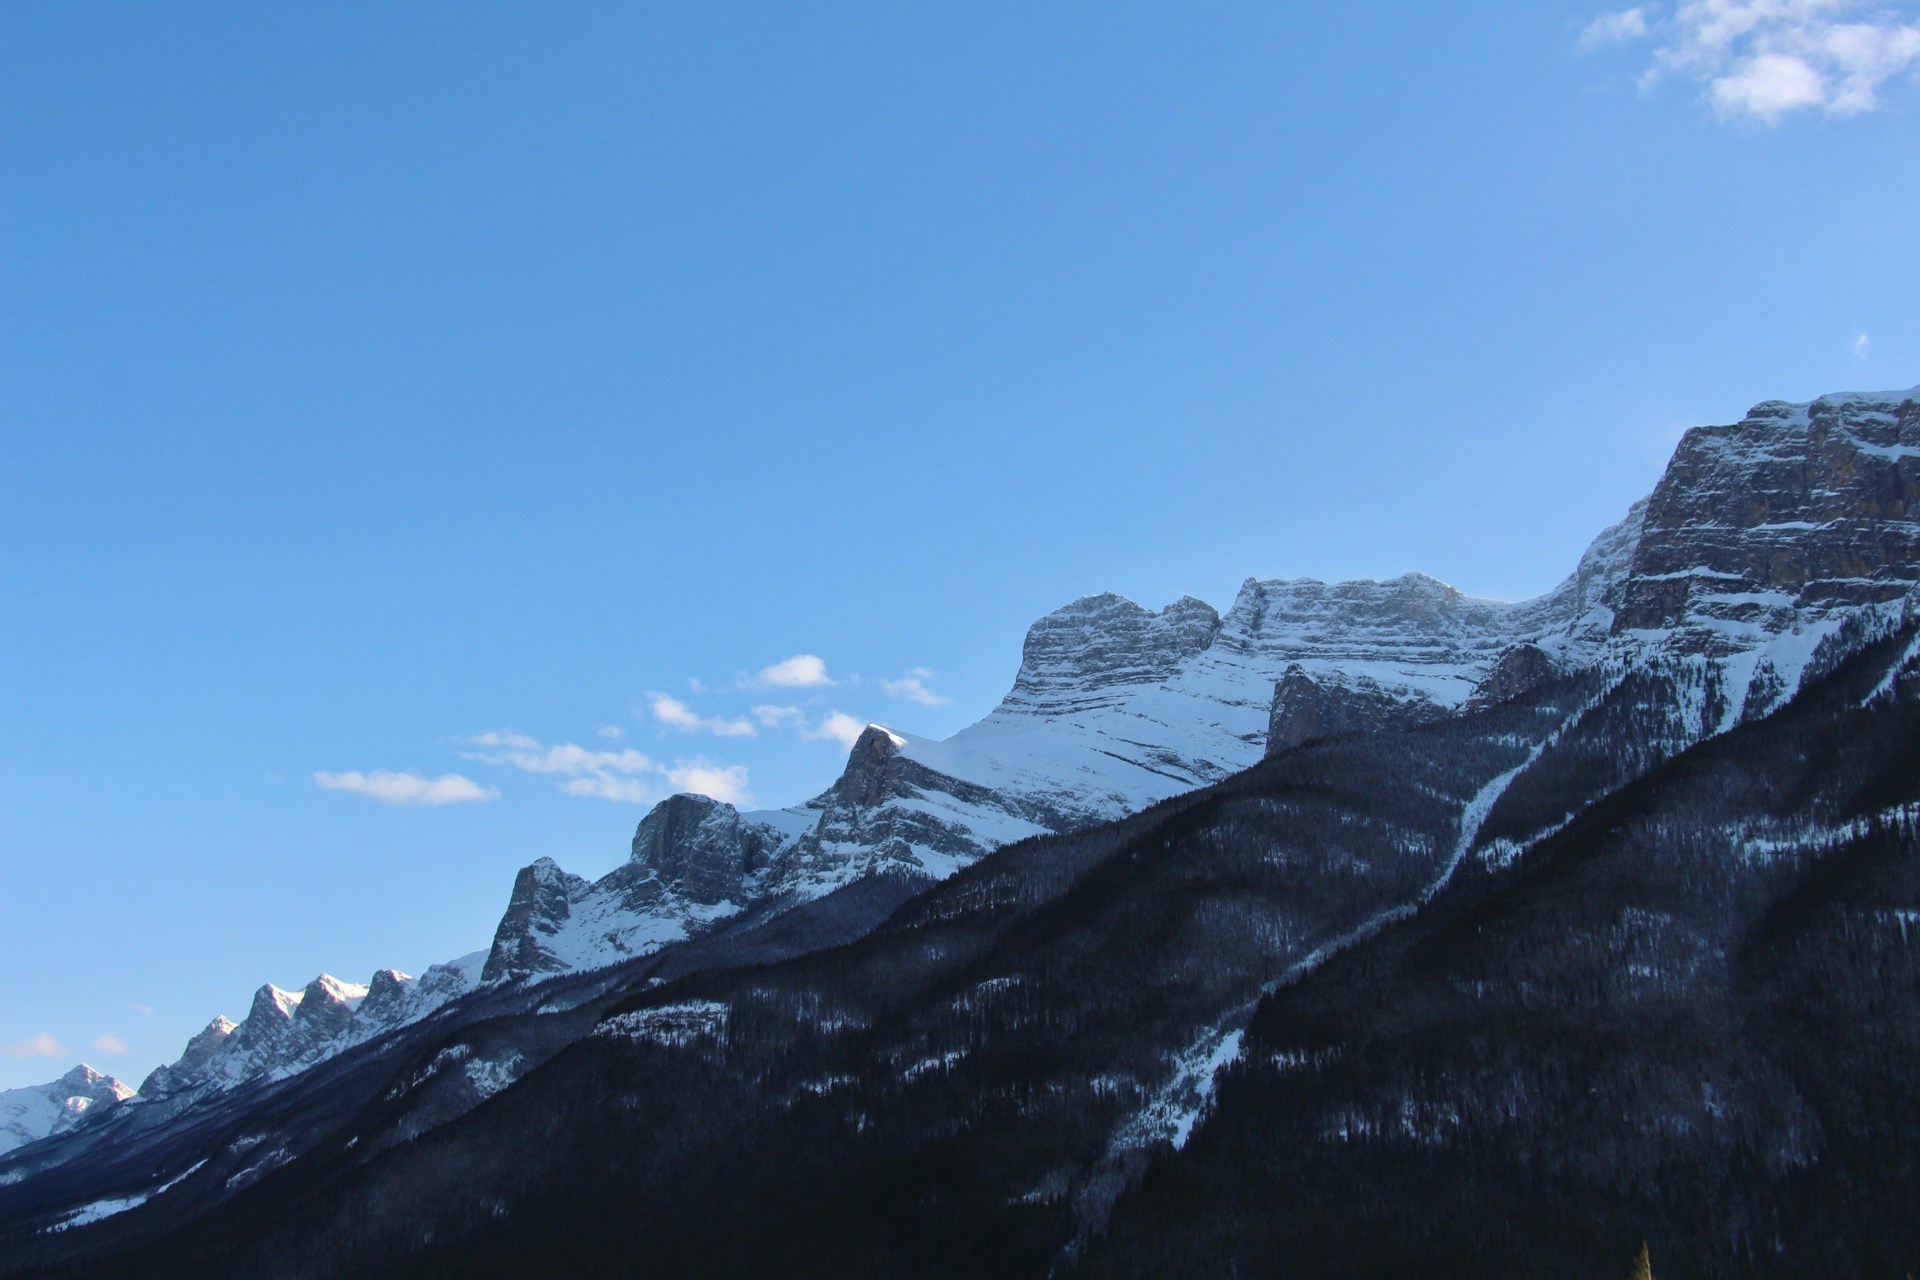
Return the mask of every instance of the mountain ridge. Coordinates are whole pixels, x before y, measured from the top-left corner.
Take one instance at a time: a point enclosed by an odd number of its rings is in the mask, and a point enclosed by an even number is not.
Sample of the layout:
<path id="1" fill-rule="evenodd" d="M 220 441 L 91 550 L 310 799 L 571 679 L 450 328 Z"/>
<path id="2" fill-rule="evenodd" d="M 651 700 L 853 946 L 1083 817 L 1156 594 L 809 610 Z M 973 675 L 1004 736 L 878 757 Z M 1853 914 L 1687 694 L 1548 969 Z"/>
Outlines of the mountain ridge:
<path id="1" fill-rule="evenodd" d="M 1759 719 L 1791 699 L 1825 655 L 1898 622 L 1920 578 L 1920 387 L 1902 393 L 1833 395 L 1799 405 L 1763 401 L 1739 423 L 1688 431 L 1656 490 L 1594 541 L 1566 581 L 1529 602 L 1479 601 L 1423 574 L 1359 583 L 1247 579 L 1225 615 L 1189 596 L 1155 612 L 1111 593 L 1080 598 L 1034 623 L 1010 692 L 985 719 L 938 743 L 870 725 L 834 786 L 803 806 L 747 814 L 703 797 L 673 797 L 641 819 L 627 864 L 591 883 L 544 859 L 521 872 L 491 949 L 413 980 L 384 970 L 363 988 L 323 976 L 297 994 L 264 986 L 242 1024 L 219 1019 L 141 1087 L 142 1100 L 184 1106 L 269 1079 L 283 1079 L 488 988 L 588 972 L 829 896 L 876 874 L 930 885 L 1019 840 L 1089 829 L 1237 774 L 1269 756 L 1333 734 L 1409 731 L 1502 703 L 1583 670 L 1655 671 L 1680 720 L 1665 751 Z M 1508 858 L 1544 829 L 1501 826 L 1523 789 L 1489 798 L 1483 815 Z"/>

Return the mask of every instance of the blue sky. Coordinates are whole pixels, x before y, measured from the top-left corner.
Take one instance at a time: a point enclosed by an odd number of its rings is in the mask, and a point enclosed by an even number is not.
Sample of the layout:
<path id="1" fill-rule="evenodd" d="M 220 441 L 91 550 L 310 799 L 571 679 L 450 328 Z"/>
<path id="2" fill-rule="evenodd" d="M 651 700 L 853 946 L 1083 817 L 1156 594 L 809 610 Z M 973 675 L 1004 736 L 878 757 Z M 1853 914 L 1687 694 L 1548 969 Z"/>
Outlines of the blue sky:
<path id="1" fill-rule="evenodd" d="M 617 864 L 648 798 L 683 785 L 787 805 L 832 781 L 849 721 L 944 736 L 986 712 L 1011 681 L 1026 624 L 1077 595 L 1115 589 L 1153 607 L 1190 592 L 1225 607 L 1244 576 L 1435 574 L 1475 594 L 1521 598 L 1552 587 L 1595 533 L 1651 487 L 1682 427 L 1735 418 L 1755 400 L 1920 382 L 1920 4 L 1707 0 L 1636 7 L 1490 0 L 1470 7 L 1411 4 L 8 6 L 0 24 L 0 1088 L 49 1079 L 81 1058 L 136 1081 L 217 1012 L 240 1017 L 255 985 L 425 965 L 486 945 L 517 868 L 542 855 L 589 875 Z"/>

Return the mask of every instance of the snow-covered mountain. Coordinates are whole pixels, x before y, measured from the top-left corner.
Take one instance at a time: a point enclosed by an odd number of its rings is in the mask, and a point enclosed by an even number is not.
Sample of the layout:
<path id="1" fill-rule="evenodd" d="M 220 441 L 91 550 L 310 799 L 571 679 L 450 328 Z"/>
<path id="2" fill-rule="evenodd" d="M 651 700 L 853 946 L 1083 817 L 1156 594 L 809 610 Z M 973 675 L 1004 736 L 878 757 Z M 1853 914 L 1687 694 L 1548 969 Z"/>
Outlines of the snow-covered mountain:
<path id="1" fill-rule="evenodd" d="M 59 1109 L 68 1093 L 29 1090 L 35 1125 L 65 1135 L 0 1162 L 0 1194 L 36 1224 L 124 1214 L 164 1184 L 176 1210 L 196 1194 L 215 1204 L 266 1170 L 326 1147 L 372 1097 L 391 1144 L 449 1124 L 575 1044 L 610 1004 L 665 984 L 864 937 L 893 912 L 920 910 L 927 931 L 994 898 L 1058 892 L 1073 876 L 1050 860 L 1072 845 L 1087 856 L 1216 799 L 1261 792 L 1219 830 L 1228 848 L 1295 849 L 1256 910 L 1233 898 L 1244 886 L 1230 859 L 1220 864 L 1221 914 L 1183 921 L 1303 966 L 1382 921 L 1407 919 L 1456 877 L 1504 876 L 1596 802 L 1717 734 L 1736 746 L 1781 729 L 1769 715 L 1805 687 L 1832 702 L 1834 680 L 1808 680 L 1852 663 L 1852 710 L 1911 695 L 1920 615 L 1920 390 L 1757 406 L 1741 423 L 1688 432 L 1655 492 L 1595 541 L 1565 583 L 1519 604 L 1475 599 L 1420 574 L 1376 583 L 1249 579 L 1225 614 L 1189 597 L 1155 612 L 1113 595 L 1084 597 L 1033 625 L 1012 690 L 986 718 L 940 743 L 869 726 L 830 789 L 792 809 L 746 812 L 701 796 L 674 796 L 645 815 L 624 866 L 591 883 L 544 859 L 520 872 L 491 948 L 411 979 L 386 970 L 361 987 L 323 976 L 299 992 L 264 986 L 243 1022 L 215 1021 L 128 1106 Z M 903 910 L 908 895 L 1026 836 L 1094 826 L 1237 774 L 1223 786 L 1090 836 L 1009 849 L 982 871 Z M 1192 1058 L 1204 1083 L 1248 1010 L 1243 993 L 1166 1035 L 1204 1034 Z M 913 1039 L 875 1080 L 932 1078 L 970 1050 L 921 1044 Z M 1337 808 L 1362 795 L 1353 813 L 1313 828 L 1281 783 L 1315 772 Z M 1328 904 L 1374 879 L 1382 897 L 1318 943 Z M 1415 814 L 1422 828 L 1369 835 L 1364 858 L 1342 833 Z M 1032 974 L 1082 970 L 1021 963 L 977 992 L 1012 991 Z M 934 955 L 946 944 L 924 932 L 896 942 L 906 956 Z M 669 1011 L 705 1028 L 721 1005 L 696 1002 Z M 1162 961 L 1149 955 L 1120 992 L 1128 997 Z M 335 1154 L 372 1159 L 356 1130 Z M 1398 787 L 1401 817 L 1368 808 Z M 1452 781 L 1420 781 L 1429 765 Z"/>
<path id="2" fill-rule="evenodd" d="M 1476 599 L 1419 573 L 1387 581 L 1247 580 L 1226 615 L 1190 596 L 1154 613 L 1116 594 L 1083 597 L 1030 628 L 1013 689 L 986 719 L 938 743 L 871 726 L 855 746 L 844 775 L 827 793 L 794 809 L 740 813 L 719 802 L 684 795 L 665 802 L 640 824 L 630 862 L 593 884 L 544 862 L 522 871 L 485 972 L 490 980 L 606 963 L 681 937 L 752 905 L 806 900 L 882 868 L 939 879 L 1007 841 L 1112 819 L 1245 768 L 1265 752 L 1333 732 L 1408 726 L 1515 693 L 1559 670 L 1650 654 L 1711 662 L 1717 727 L 1790 695 L 1819 641 L 1859 608 L 1901 598 L 1920 575 L 1912 460 L 1920 451 L 1913 392 L 1832 395 L 1806 405 L 1760 404 L 1741 423 L 1689 431 L 1655 493 L 1595 540 L 1571 576 L 1547 595 L 1520 604 Z"/>
<path id="3" fill-rule="evenodd" d="M 1113 594 L 1086 596 L 1046 616 L 1029 629 L 1013 688 L 986 718 L 941 742 L 869 726 L 831 789 L 794 808 L 746 812 L 698 795 L 673 796 L 641 820 L 628 863 L 591 882 L 544 859 L 520 871 L 486 959 L 438 966 L 418 983 L 384 970 L 364 989 L 323 977 L 296 994 L 265 986 L 242 1024 L 217 1020 L 141 1089 L 149 1098 L 285 1075 L 434 1009 L 473 986 L 591 968 L 643 954 L 741 917 L 778 911 L 879 872 L 936 881 L 1006 843 L 1110 820 L 1242 770 L 1273 750 L 1332 733 L 1407 727 L 1512 696 L 1556 673 L 1601 662 L 1693 663 L 1700 692 L 1693 733 L 1700 737 L 1765 712 L 1792 694 L 1823 638 L 1899 603 L 1920 580 L 1920 387 L 1905 392 L 1833 394 L 1807 404 L 1761 403 L 1739 423 L 1688 431 L 1654 493 L 1596 539 L 1566 581 L 1538 599 L 1515 603 L 1472 598 L 1426 575 L 1330 584 L 1311 579 L 1247 580 L 1225 615 L 1189 596 L 1154 612 Z"/>
<path id="4" fill-rule="evenodd" d="M 109 1109 L 135 1096 L 135 1089 L 82 1063 L 55 1081 L 40 1085 L 0 1091 L 0 1153 L 70 1129 L 91 1112 Z"/>
<path id="5" fill-rule="evenodd" d="M 484 953 L 433 966 L 418 979 L 391 969 L 377 971 L 368 984 L 351 984 L 323 973 L 299 991 L 284 990 L 269 983 L 257 990 L 248 1015 L 238 1023 L 219 1016 L 190 1040 L 181 1058 L 150 1073 L 138 1091 L 142 1100 L 159 1101 L 206 1091 L 218 1092 L 254 1082 L 282 1078 L 386 1032 L 418 1020 L 475 987 Z"/>

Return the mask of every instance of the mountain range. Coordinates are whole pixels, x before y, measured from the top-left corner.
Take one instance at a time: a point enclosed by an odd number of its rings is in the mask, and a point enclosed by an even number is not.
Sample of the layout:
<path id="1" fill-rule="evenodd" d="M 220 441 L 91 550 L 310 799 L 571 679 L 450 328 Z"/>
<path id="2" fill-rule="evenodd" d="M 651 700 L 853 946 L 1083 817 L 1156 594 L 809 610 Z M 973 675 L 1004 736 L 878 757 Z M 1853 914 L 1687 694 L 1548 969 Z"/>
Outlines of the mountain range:
<path id="1" fill-rule="evenodd" d="M 830 789 L 794 809 L 744 812 L 702 796 L 673 796 L 641 820 L 626 864 L 591 883 L 544 859 L 520 871 L 490 947 L 425 973 L 261 989 L 243 1021 L 215 1020 L 134 1093 L 87 1070 L 1 1097 L 0 1275 L 1180 1274 L 1204 1257 L 1208 1272 L 1618 1274 L 1642 1239 L 1686 1275 L 1905 1274 L 1920 1257 L 1920 1232 L 1907 1223 L 1920 1125 L 1905 1077 L 1920 1036 L 1920 390 L 1758 404 L 1741 422 L 1686 432 L 1661 479 L 1549 594 L 1518 604 L 1475 599 L 1419 574 L 1376 583 L 1248 579 L 1225 614 L 1190 596 L 1153 612 L 1113 594 L 1084 597 L 1033 624 L 1010 692 L 984 720 L 938 743 L 870 725 Z"/>

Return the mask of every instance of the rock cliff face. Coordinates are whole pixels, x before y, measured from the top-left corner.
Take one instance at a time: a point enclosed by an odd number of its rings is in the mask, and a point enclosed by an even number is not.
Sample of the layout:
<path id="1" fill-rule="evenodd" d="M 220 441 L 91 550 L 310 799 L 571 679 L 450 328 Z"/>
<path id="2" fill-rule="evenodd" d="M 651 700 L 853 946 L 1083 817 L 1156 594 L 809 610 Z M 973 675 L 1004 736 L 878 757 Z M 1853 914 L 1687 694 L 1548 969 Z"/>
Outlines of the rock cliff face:
<path id="1" fill-rule="evenodd" d="M 1447 709 L 1427 696 L 1399 696 L 1383 688 L 1371 676 L 1361 675 L 1349 679 L 1336 675 L 1317 680 L 1295 663 L 1276 685 L 1266 741 L 1267 755 L 1280 752 L 1317 738 L 1342 734 L 1398 731 L 1436 720 L 1447 714 Z"/>
<path id="2" fill-rule="evenodd" d="M 108 1110 L 134 1097 L 135 1089 L 82 1063 L 53 1082 L 0 1092 L 0 1153 L 71 1129 L 89 1114 Z"/>
<path id="3" fill-rule="evenodd" d="M 1616 632 L 1676 632 L 1685 643 L 1707 653 L 1730 653 L 1846 609 L 1898 600 L 1920 579 L 1920 387 L 1909 393 L 1832 395 L 1802 406 L 1770 401 L 1756 406 L 1741 423 L 1689 430 L 1648 503 L 1645 529 L 1636 546 Z"/>

